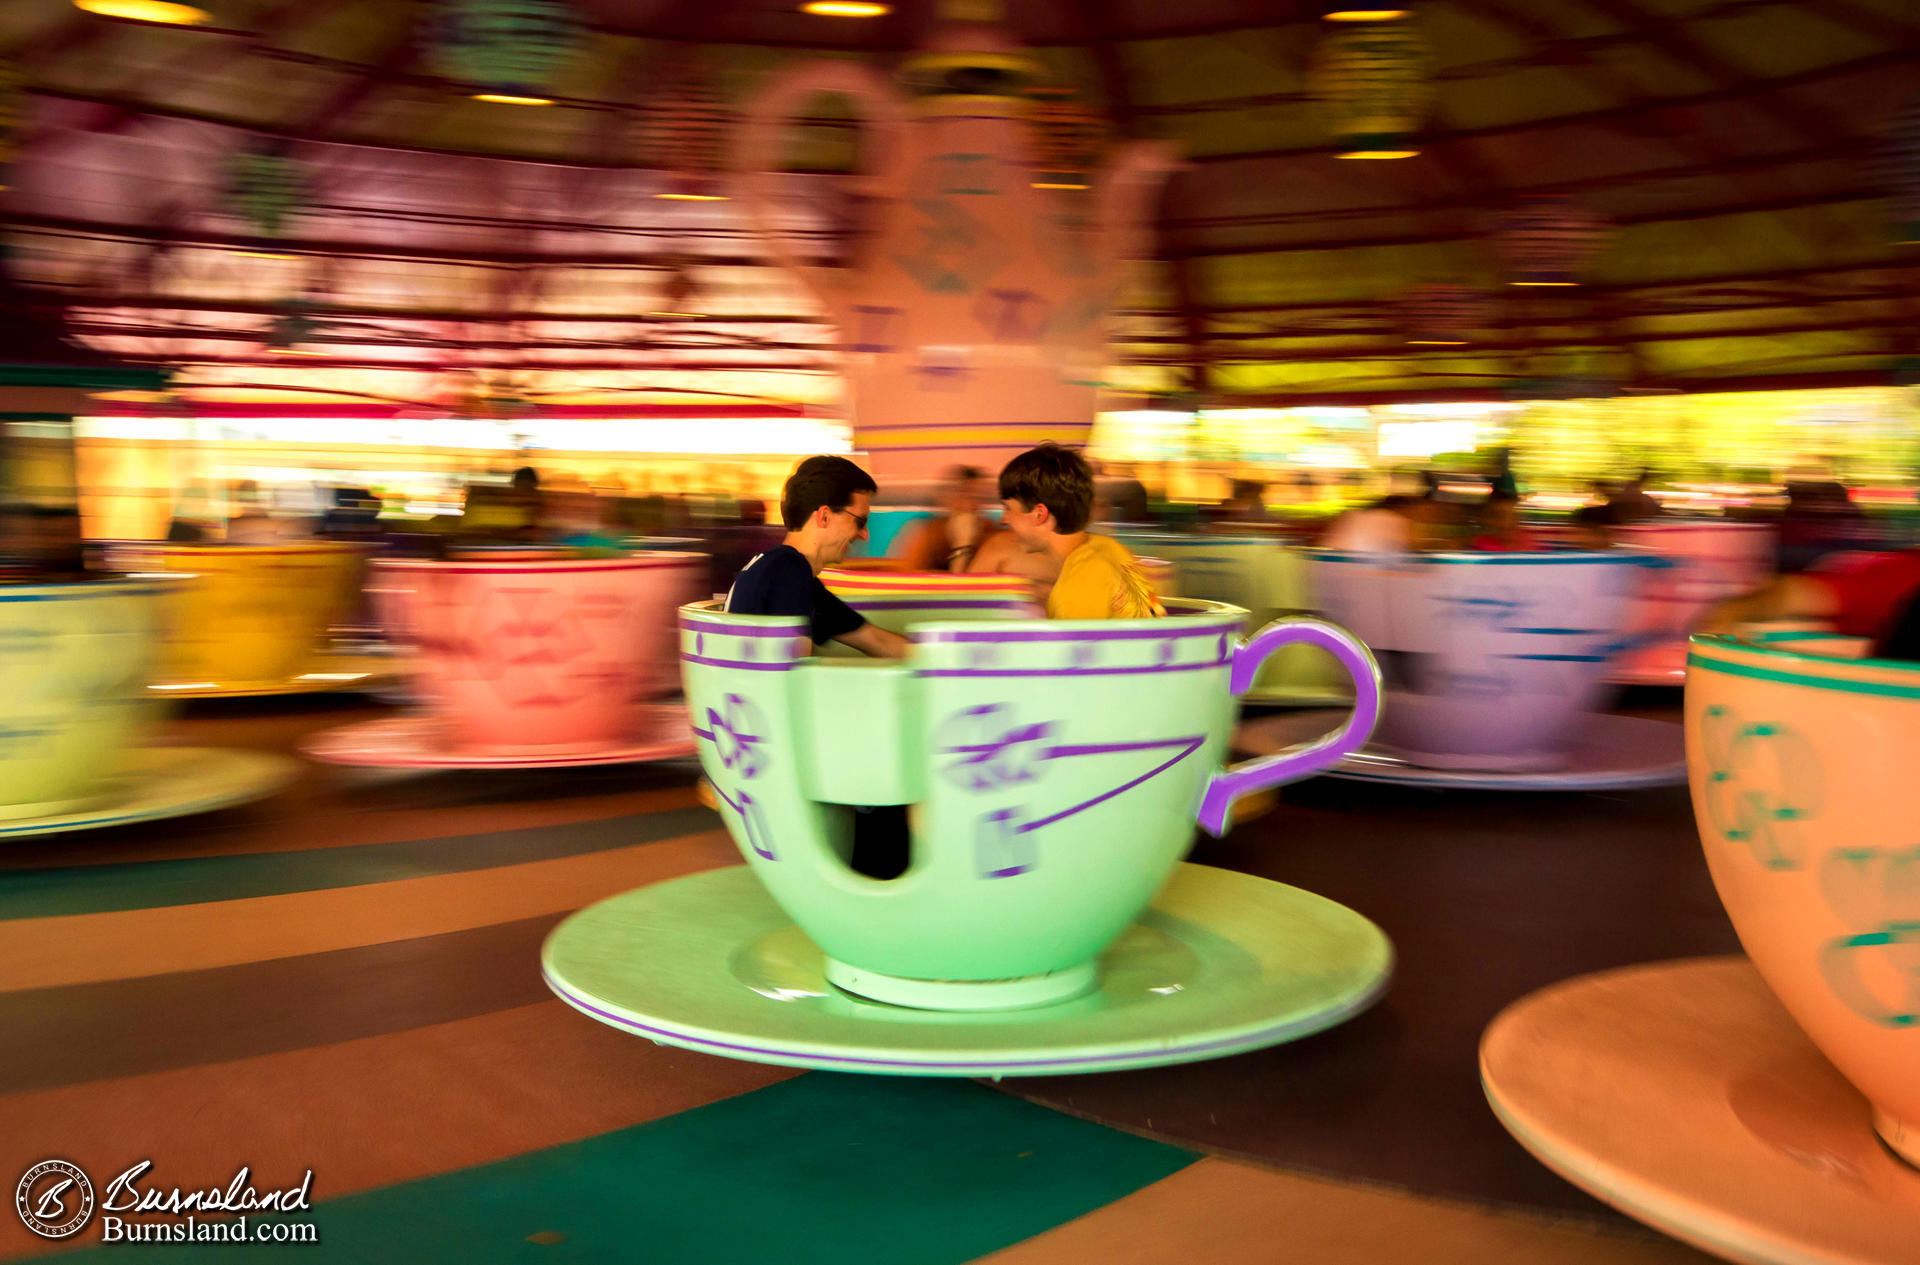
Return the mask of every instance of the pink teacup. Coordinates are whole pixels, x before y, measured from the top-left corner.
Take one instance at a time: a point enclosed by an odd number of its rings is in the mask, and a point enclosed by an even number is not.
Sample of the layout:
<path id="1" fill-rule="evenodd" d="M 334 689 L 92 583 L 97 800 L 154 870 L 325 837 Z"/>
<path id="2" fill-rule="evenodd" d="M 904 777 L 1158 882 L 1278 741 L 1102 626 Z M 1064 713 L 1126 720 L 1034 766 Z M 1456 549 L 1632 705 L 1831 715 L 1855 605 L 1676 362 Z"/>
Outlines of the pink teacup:
<path id="1" fill-rule="evenodd" d="M 448 745 L 473 752 L 500 753 L 567 748 L 590 749 L 635 738 L 642 704 L 675 688 L 678 668 L 672 658 L 676 607 L 699 594 L 707 559 L 687 553 L 650 552 L 611 559 L 532 559 L 509 557 L 449 561 L 385 560 L 374 563 L 374 585 L 388 628 L 416 646 L 414 687 L 440 722 Z"/>

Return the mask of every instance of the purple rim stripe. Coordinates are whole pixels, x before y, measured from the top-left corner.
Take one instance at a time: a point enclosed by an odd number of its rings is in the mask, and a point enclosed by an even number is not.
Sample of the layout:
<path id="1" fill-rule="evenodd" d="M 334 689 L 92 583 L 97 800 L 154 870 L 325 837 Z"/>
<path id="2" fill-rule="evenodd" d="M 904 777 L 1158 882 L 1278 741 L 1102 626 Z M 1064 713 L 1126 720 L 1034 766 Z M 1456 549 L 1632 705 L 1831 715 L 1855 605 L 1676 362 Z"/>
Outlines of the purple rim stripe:
<path id="1" fill-rule="evenodd" d="M 790 661 L 771 663 L 736 661 L 682 654 L 681 661 L 709 666 L 764 671 L 789 671 L 795 666 L 796 661 Z"/>
<path id="2" fill-rule="evenodd" d="M 1011 596 L 1003 599 L 959 599 L 955 600 L 921 599 L 866 598 L 853 591 L 843 591 L 838 595 L 850 606 L 857 610 L 864 608 L 882 610 L 948 609 L 1018 610 L 1038 607 L 1039 603 L 1027 598 Z"/>
<path id="3" fill-rule="evenodd" d="M 981 631 L 942 631 L 923 634 L 920 640 L 932 643 L 991 643 L 1166 640 L 1239 634 L 1240 624 L 1236 621 L 1210 626 L 1187 627 L 1174 631 L 1151 629 L 1100 631 L 1042 630 L 993 632 Z"/>
<path id="4" fill-rule="evenodd" d="M 796 626 L 773 628 L 760 625 L 728 625 L 705 623 L 683 624 L 679 630 L 683 636 L 689 633 L 747 637 L 775 637 L 796 639 L 807 636 L 809 631 L 806 622 L 800 617 L 793 617 L 801 621 Z"/>
<path id="5" fill-rule="evenodd" d="M 656 1027 L 598 1007 L 570 990 L 543 967 L 543 977 L 551 991 L 573 1007 L 611 1024 L 686 1046 L 758 1056 L 780 1065 L 812 1066 L 829 1069 L 851 1065 L 908 1069 L 971 1069 L 1003 1073 L 1020 1069 L 1048 1067 L 1131 1066 L 1147 1056 L 1159 1061 L 1168 1055 L 1189 1055 L 1215 1051 L 1248 1050 L 1325 1030 L 1366 1009 L 1384 994 L 1393 974 L 1391 949 L 1386 967 L 1371 985 L 1340 1006 L 1234 1036 L 1187 1044 L 1145 1045 L 1132 1052 L 996 1063 L 986 1059 L 923 1061 L 815 1053 L 759 1047 L 700 1036 L 675 1029 Z"/>
<path id="6" fill-rule="evenodd" d="M 860 427 L 863 433 L 882 433 L 944 429 L 1002 429 L 1019 428 L 1061 431 L 1085 431 L 1091 429 L 1091 423 L 1057 422 L 1039 420 L 1035 421 L 963 422 L 929 422 Z"/>
<path id="7" fill-rule="evenodd" d="M 883 444 L 875 445 L 876 451 L 896 452 L 933 451 L 1022 448 L 1033 446 L 1026 441 L 1013 439 L 1000 443 L 901 445 Z M 1077 441 L 1058 445 L 1064 448 L 1085 448 L 1086 442 Z"/>
<path id="8" fill-rule="evenodd" d="M 1188 664 L 1155 665 L 1134 667 L 1039 669 L 918 669 L 916 675 L 927 677 L 1065 677 L 1169 673 L 1229 667 L 1233 661 L 1229 658 Z"/>

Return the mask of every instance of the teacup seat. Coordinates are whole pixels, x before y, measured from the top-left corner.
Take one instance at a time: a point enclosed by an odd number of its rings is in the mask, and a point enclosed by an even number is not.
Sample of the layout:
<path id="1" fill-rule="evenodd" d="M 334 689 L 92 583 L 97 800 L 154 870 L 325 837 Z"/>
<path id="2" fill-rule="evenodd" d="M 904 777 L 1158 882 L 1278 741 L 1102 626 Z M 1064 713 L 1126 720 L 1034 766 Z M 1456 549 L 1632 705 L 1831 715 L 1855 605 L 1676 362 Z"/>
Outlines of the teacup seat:
<path id="1" fill-rule="evenodd" d="M 1363 743 L 1377 709 L 1378 685 L 1367 650 L 1343 631 L 1309 620 L 1277 622 L 1243 643 L 1239 608 L 1193 601 L 1171 603 L 1169 618 L 1136 621 L 944 620 L 910 626 L 914 654 L 902 662 L 813 657 L 804 619 L 731 615 L 706 602 L 681 609 L 681 652 L 690 711 L 721 814 L 749 866 L 646 888 L 585 911 L 554 932 L 545 954 L 549 984 L 583 1012 L 665 1041 L 761 1061 L 909 1074 L 1092 1070 L 1206 1058 L 1295 1037 L 1354 1012 L 1383 986 L 1391 952 L 1376 927 L 1329 901 L 1261 880 L 1178 864 L 1199 824 L 1223 832 L 1234 798 L 1306 775 Z M 1222 769 L 1236 699 L 1273 647 L 1317 643 L 1347 665 L 1360 702 L 1339 731 L 1274 758 Z M 856 810 L 879 805 L 908 805 L 912 858 L 901 877 L 878 881 L 850 865 Z"/>
<path id="2" fill-rule="evenodd" d="M 1705 1249 L 1745 1261 L 1904 1262 L 1920 1243 L 1920 845 L 1913 826 L 1920 818 L 1920 664 L 1863 658 L 1857 642 L 1800 630 L 1691 639 L 1686 681 L 1687 750 L 1694 811 L 1714 884 L 1749 957 L 1667 963 L 1573 980 L 1518 1002 L 1490 1026 L 1482 1048 L 1483 1079 L 1501 1121 L 1552 1168 L 1635 1216 Z"/>

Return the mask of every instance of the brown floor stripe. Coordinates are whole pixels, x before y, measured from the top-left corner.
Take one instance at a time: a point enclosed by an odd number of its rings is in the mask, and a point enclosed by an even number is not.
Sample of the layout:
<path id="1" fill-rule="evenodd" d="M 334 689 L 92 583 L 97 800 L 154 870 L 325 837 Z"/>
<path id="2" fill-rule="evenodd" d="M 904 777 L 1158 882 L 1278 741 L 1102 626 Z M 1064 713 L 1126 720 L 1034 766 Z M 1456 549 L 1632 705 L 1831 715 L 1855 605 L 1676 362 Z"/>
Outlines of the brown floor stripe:
<path id="1" fill-rule="evenodd" d="M 16 1175 L 44 1157 L 70 1158 L 100 1181 L 147 1157 L 170 1185 L 222 1183 L 244 1162 L 265 1180 L 295 1181 L 310 1167 L 321 1199 L 445 1172 L 657 1119 L 785 1079 L 794 1071 L 712 1058 L 654 1045 L 586 1019 L 555 1000 L 481 1016 L 320 1047 L 0 1098 L 0 1174 Z M 10 1215 L 0 1219 L 0 1257 L 46 1246 Z"/>
<path id="2" fill-rule="evenodd" d="M 667 878 L 739 862 L 738 852 L 724 831 L 718 831 L 541 861 L 417 878 L 257 897 L 81 915 L 0 921 L 0 992 L 52 988 L 223 967 L 448 933 L 570 910 Z"/>
<path id="3" fill-rule="evenodd" d="M 449 1022 L 545 1000 L 551 996 L 539 974 L 539 947 L 562 914 L 553 914 L 473 930 L 220 969 L 0 995 L 0 1088 L 10 1091 L 41 1089 L 254 1056 Z"/>
<path id="4" fill-rule="evenodd" d="M 1539 1262 L 1554 1265 L 1709 1265 L 1710 1258 L 1678 1243 L 1633 1230 L 1610 1232 L 1521 1213 L 1505 1213 L 1389 1191 L 1271 1172 L 1215 1159 L 1205 1160 L 1059 1228 L 983 1258 L 975 1265 L 1074 1265 L 1091 1260 L 1107 1265 L 1158 1265 L 1177 1260 L 1205 1261 L 1210 1265 L 1261 1265 L 1278 1260 L 1365 1262 L 1369 1265 L 1485 1265 L 1489 1262 Z"/>

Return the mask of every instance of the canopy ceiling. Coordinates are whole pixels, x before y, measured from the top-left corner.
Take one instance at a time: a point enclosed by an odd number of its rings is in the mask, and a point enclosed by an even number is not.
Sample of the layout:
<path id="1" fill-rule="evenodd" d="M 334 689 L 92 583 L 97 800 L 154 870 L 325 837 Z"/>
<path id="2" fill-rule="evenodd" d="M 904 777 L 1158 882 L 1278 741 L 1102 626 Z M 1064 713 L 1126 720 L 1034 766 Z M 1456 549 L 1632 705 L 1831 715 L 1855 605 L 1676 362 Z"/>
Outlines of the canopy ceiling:
<path id="1" fill-rule="evenodd" d="M 1920 20 L 1909 0 L 1444 0 L 1416 6 L 1438 90 L 1414 159 L 1342 162 L 1307 83 L 1320 6 L 1289 0 L 1017 0 L 1007 26 L 1126 135 L 1178 141 L 1191 159 L 1161 205 L 1155 258 L 1137 265 L 1116 332 L 1115 385 L 1271 404 L 1480 396 L 1551 377 L 1663 390 L 1877 382 L 1920 347 L 1920 246 L 1893 245 L 1880 154 L 1889 122 L 1914 91 Z M 476 102 L 437 75 L 424 38 L 432 7 L 412 0 L 201 0 L 217 21 L 185 29 L 101 19 L 60 0 L 7 0 L 0 34 L 33 94 L 1 207 L 19 276 L 68 300 L 76 332 L 117 357 L 185 365 L 185 384 L 335 389 L 427 400 L 458 370 L 510 374 L 513 386 L 558 400 L 727 392 L 830 405 L 837 397 L 833 337 L 808 295 L 765 259 L 734 203 L 658 200 L 666 175 L 638 123 L 680 65 L 692 65 L 731 110 L 787 59 L 837 53 L 894 65 L 932 26 L 932 0 L 896 0 L 896 12 L 868 22 L 810 16 L 779 0 L 575 0 L 591 31 L 542 108 Z M 1611 221 L 1612 235 L 1576 289 L 1509 288 L 1487 232 L 1501 210 L 1532 194 L 1566 195 Z M 830 256 L 843 245 L 844 175 L 858 160 L 858 129 L 826 103 L 791 146 L 794 215 Z M 304 209 L 270 238 L 235 216 L 221 173 L 235 149 L 261 137 L 287 142 L 312 184 Z M 1409 347 L 1399 296 L 1435 277 L 1483 286 L 1492 304 L 1468 347 Z M 262 334 L 303 293 L 315 357 L 270 355 Z M 702 319 L 669 318 L 672 277 L 689 260 Z"/>

